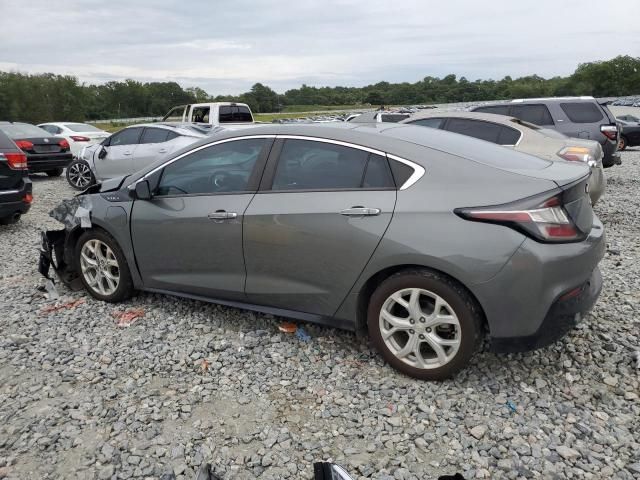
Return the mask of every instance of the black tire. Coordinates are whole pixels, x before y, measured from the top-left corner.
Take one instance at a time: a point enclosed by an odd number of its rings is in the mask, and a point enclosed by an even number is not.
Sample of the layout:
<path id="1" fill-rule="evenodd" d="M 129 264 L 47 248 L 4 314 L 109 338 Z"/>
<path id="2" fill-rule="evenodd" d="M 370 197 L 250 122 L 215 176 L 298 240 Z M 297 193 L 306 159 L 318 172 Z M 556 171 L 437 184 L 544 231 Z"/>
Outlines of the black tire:
<path id="1" fill-rule="evenodd" d="M 423 380 L 441 380 L 449 378 L 466 366 L 470 359 L 478 348 L 482 339 L 482 331 L 483 315 L 477 303 L 467 291 L 459 284 L 445 275 L 425 269 L 413 269 L 399 272 L 386 279 L 379 285 L 370 298 L 367 317 L 369 335 L 373 344 L 391 366 L 397 370 L 411 377 Z M 407 288 L 417 288 L 431 292 L 442 298 L 453 310 L 458 319 L 460 331 L 460 344 L 456 353 L 444 366 L 429 368 L 420 368 L 412 366 L 394 355 L 383 339 L 379 320 L 381 310 L 387 299 L 394 293 Z"/>
<path id="2" fill-rule="evenodd" d="M 9 225 L 17 223 L 20 219 L 21 218 L 21 214 L 17 213 L 19 214 L 10 215 L 5 217 L 0 217 L 0 225 Z"/>
<path id="3" fill-rule="evenodd" d="M 97 229 L 85 231 L 80 237 L 76 245 L 74 256 L 75 265 L 80 278 L 85 288 L 94 298 L 111 303 L 115 303 L 120 302 L 130 297 L 134 291 L 133 283 L 129 268 L 125 257 L 120 247 L 113 237 L 105 231 Z M 118 264 L 119 281 L 114 292 L 107 294 L 102 294 L 94 289 L 90 284 L 82 271 L 81 262 L 81 252 L 85 244 L 92 240 L 97 240 L 108 246 L 114 254 Z"/>
<path id="4" fill-rule="evenodd" d="M 62 175 L 64 169 L 62 168 L 55 168 L 57 169 L 47 170 L 45 173 L 50 177 L 58 177 Z"/>
<path id="5" fill-rule="evenodd" d="M 84 190 L 95 183 L 95 178 L 88 163 L 82 160 L 75 160 L 67 166 L 66 173 L 66 177 L 67 181 L 71 187 L 77 190 Z M 84 170 L 84 174 L 83 178 L 86 178 L 87 170 L 89 177 L 89 183 L 85 184 L 80 181 L 81 172 L 78 170 L 80 169 Z"/>
<path id="6" fill-rule="evenodd" d="M 628 141 L 625 136 L 620 136 L 618 144 L 618 150 L 620 151 L 625 151 L 628 145 Z"/>

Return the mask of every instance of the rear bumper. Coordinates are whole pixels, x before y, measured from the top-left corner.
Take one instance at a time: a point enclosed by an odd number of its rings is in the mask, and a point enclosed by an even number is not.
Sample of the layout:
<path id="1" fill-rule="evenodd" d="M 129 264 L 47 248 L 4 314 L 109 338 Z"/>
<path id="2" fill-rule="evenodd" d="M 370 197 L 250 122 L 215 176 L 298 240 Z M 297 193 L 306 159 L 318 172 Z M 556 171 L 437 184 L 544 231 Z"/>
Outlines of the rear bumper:
<path id="1" fill-rule="evenodd" d="M 558 311 L 564 316 L 578 313 L 583 314 L 592 306 L 599 293 L 599 288 L 582 290 L 580 294 L 581 303 L 572 302 L 562 307 L 558 302 L 566 294 L 586 285 L 601 284 L 597 270 L 598 264 L 604 255 L 605 245 L 605 233 L 601 222 L 594 216 L 592 229 L 588 238 L 581 242 L 562 244 L 543 244 L 527 238 L 495 278 L 483 283 L 469 286 L 481 305 L 486 316 L 493 345 L 497 345 L 500 351 L 513 351 L 519 347 L 530 345 L 542 346 L 544 341 L 532 342 L 531 338 L 537 338 L 544 334 L 555 339 L 565 334 L 568 329 L 559 327 L 559 332 L 546 332 L 550 319 L 557 319 Z M 504 346 L 512 343 L 516 346 L 510 349 Z M 595 298 L 585 298 L 591 291 Z M 573 307 L 573 312 L 566 309 Z"/>
<path id="2" fill-rule="evenodd" d="M 50 153 L 44 154 L 27 154 L 27 165 L 30 173 L 43 172 L 60 168 L 65 168 L 71 162 L 73 157 L 71 153 L 62 153 L 54 154 Z"/>
<path id="3" fill-rule="evenodd" d="M 597 266 L 588 281 L 579 287 L 579 293 L 574 297 L 567 293 L 568 298 L 559 297 L 552 305 L 539 328 L 535 333 L 527 336 L 491 338 L 491 350 L 500 353 L 507 353 L 528 351 L 538 349 L 550 345 L 563 337 L 573 329 L 595 305 L 602 288 L 602 277 L 599 269 Z"/>
<path id="4" fill-rule="evenodd" d="M 26 195 L 32 193 L 32 184 L 30 179 L 24 178 L 19 188 L 8 190 L 0 190 L 0 218 L 10 216 L 16 213 L 23 214 L 27 213 L 31 206 L 30 202 L 26 202 L 25 199 Z"/>

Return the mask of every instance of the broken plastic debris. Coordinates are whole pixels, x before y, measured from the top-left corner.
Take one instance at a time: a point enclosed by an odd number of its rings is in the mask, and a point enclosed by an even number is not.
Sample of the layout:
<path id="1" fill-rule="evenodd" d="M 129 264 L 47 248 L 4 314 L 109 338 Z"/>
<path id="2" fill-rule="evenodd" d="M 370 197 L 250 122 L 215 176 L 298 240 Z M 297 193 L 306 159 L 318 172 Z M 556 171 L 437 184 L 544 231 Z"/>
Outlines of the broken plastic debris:
<path id="1" fill-rule="evenodd" d="M 517 408 L 514 402 L 510 400 L 507 400 L 506 404 L 509 409 L 513 412 L 517 412 Z"/>
<path id="2" fill-rule="evenodd" d="M 311 338 L 309 334 L 304 330 L 304 328 L 299 326 L 296 331 L 295 334 L 297 338 L 304 342 L 307 342 L 311 340 Z"/>
<path id="3" fill-rule="evenodd" d="M 70 199 L 65 199 L 48 214 L 53 218 L 64 224 L 67 230 L 71 230 L 76 227 L 89 228 L 91 227 L 90 213 L 92 208 L 92 204 L 89 196 L 85 195 L 80 195 Z"/>
<path id="4" fill-rule="evenodd" d="M 206 358 L 202 360 L 201 364 L 201 368 L 203 372 L 207 372 L 209 368 L 210 364 L 210 363 Z"/>
<path id="5" fill-rule="evenodd" d="M 69 309 L 74 308 L 83 303 L 84 303 L 84 299 L 81 298 L 70 302 L 59 304 L 49 305 L 43 308 L 40 313 L 42 314 L 46 314 L 65 309 Z"/>
<path id="6" fill-rule="evenodd" d="M 48 299 L 53 300 L 57 300 L 60 296 L 55 286 L 55 285 L 51 279 L 47 279 L 45 282 L 45 289 L 47 293 L 45 295 Z"/>
<path id="7" fill-rule="evenodd" d="M 136 309 L 131 309 L 121 312 L 116 312 L 112 315 L 117 319 L 116 326 L 121 327 L 127 327 L 134 323 L 138 318 L 142 318 L 145 314 L 145 310 L 142 308 L 138 308 Z"/>
<path id="8" fill-rule="evenodd" d="M 278 328 L 281 332 L 288 333 L 295 333 L 297 330 L 297 326 L 295 323 L 289 322 L 282 322 L 278 327 Z"/>

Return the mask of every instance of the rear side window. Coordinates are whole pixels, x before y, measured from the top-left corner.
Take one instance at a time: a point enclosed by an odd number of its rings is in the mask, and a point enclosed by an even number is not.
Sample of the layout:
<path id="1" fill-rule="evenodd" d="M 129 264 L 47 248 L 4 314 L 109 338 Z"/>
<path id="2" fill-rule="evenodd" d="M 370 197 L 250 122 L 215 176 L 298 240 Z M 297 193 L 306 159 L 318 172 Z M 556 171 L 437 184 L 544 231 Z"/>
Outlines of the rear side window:
<path id="1" fill-rule="evenodd" d="M 376 189 L 395 188 L 395 184 L 391 172 L 387 159 L 385 157 L 375 154 L 370 154 L 368 161 L 362 186 L 363 188 Z"/>
<path id="2" fill-rule="evenodd" d="M 445 129 L 452 132 L 476 138 L 494 143 L 498 143 L 498 141 L 502 127 L 499 125 L 483 121 L 457 118 L 451 118 L 447 123 Z"/>
<path id="3" fill-rule="evenodd" d="M 550 113 L 546 105 L 540 104 L 530 104 L 528 105 L 513 105 L 510 111 L 510 115 L 531 123 L 538 125 L 554 125 L 554 123 Z"/>
<path id="4" fill-rule="evenodd" d="M 412 125 L 417 125 L 426 127 L 435 128 L 437 129 L 441 127 L 443 122 L 443 118 L 424 118 L 426 119 L 421 119 L 411 122 L 408 123 Z"/>
<path id="5" fill-rule="evenodd" d="M 163 117 L 163 121 L 176 122 L 181 122 L 183 121 L 183 117 L 185 110 L 188 107 L 184 106 L 177 106 L 179 107 L 174 107 L 168 114 Z"/>
<path id="6" fill-rule="evenodd" d="M 306 140 L 286 140 L 280 154 L 272 186 L 272 190 L 315 190 L 338 189 L 357 189 L 361 187 L 368 159 L 370 153 L 357 149 L 328 143 Z"/>
<path id="7" fill-rule="evenodd" d="M 603 116 L 599 107 L 593 103 L 589 102 L 585 102 L 583 103 L 561 103 L 560 106 L 570 120 L 575 123 L 593 123 L 602 120 Z"/>
<path id="8" fill-rule="evenodd" d="M 165 140 L 169 141 L 174 139 L 180 136 L 179 134 L 173 131 L 168 131 L 167 135 L 167 139 Z"/>
<path id="9" fill-rule="evenodd" d="M 244 122 L 252 122 L 253 120 L 250 110 L 245 106 L 240 106 L 233 105 L 229 106 L 219 106 L 219 123 Z"/>
<path id="10" fill-rule="evenodd" d="M 515 129 L 509 127 L 503 126 L 501 130 L 499 135 L 498 142 L 501 145 L 516 145 L 520 138 L 521 132 Z"/>
<path id="11" fill-rule="evenodd" d="M 167 134 L 168 130 L 161 129 L 157 128 L 145 128 L 144 132 L 140 141 L 141 144 L 146 144 L 161 143 L 165 142 L 167 138 Z"/>
<path id="12" fill-rule="evenodd" d="M 389 162 L 395 183 L 399 188 L 406 183 L 409 178 L 413 175 L 414 169 L 407 165 L 403 163 L 390 159 Z"/>
<path id="13" fill-rule="evenodd" d="M 209 123 L 210 113 L 210 107 L 194 107 L 191 116 L 191 122 L 198 123 Z"/>
<path id="14" fill-rule="evenodd" d="M 472 110 L 475 112 L 479 112 L 495 114 L 504 115 L 509 115 L 509 105 L 496 105 L 494 106 L 487 106 L 479 107 Z"/>

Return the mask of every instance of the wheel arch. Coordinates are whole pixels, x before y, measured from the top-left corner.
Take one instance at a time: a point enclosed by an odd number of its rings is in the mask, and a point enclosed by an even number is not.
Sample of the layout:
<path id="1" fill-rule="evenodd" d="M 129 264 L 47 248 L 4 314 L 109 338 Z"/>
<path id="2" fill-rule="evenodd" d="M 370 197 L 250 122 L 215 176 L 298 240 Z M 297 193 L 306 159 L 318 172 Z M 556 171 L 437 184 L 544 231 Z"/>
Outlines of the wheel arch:
<path id="1" fill-rule="evenodd" d="M 363 284 L 358 293 L 356 309 L 356 332 L 360 335 L 367 335 L 367 314 L 369 299 L 378 286 L 385 280 L 393 275 L 406 270 L 413 270 L 420 269 L 430 271 L 446 277 L 457 284 L 467 292 L 472 300 L 476 303 L 478 309 L 482 316 L 481 322 L 484 327 L 488 329 L 488 323 L 484 309 L 480 301 L 470 288 L 458 279 L 446 272 L 429 266 L 411 263 L 407 263 L 387 267 L 380 270 L 369 277 Z"/>

